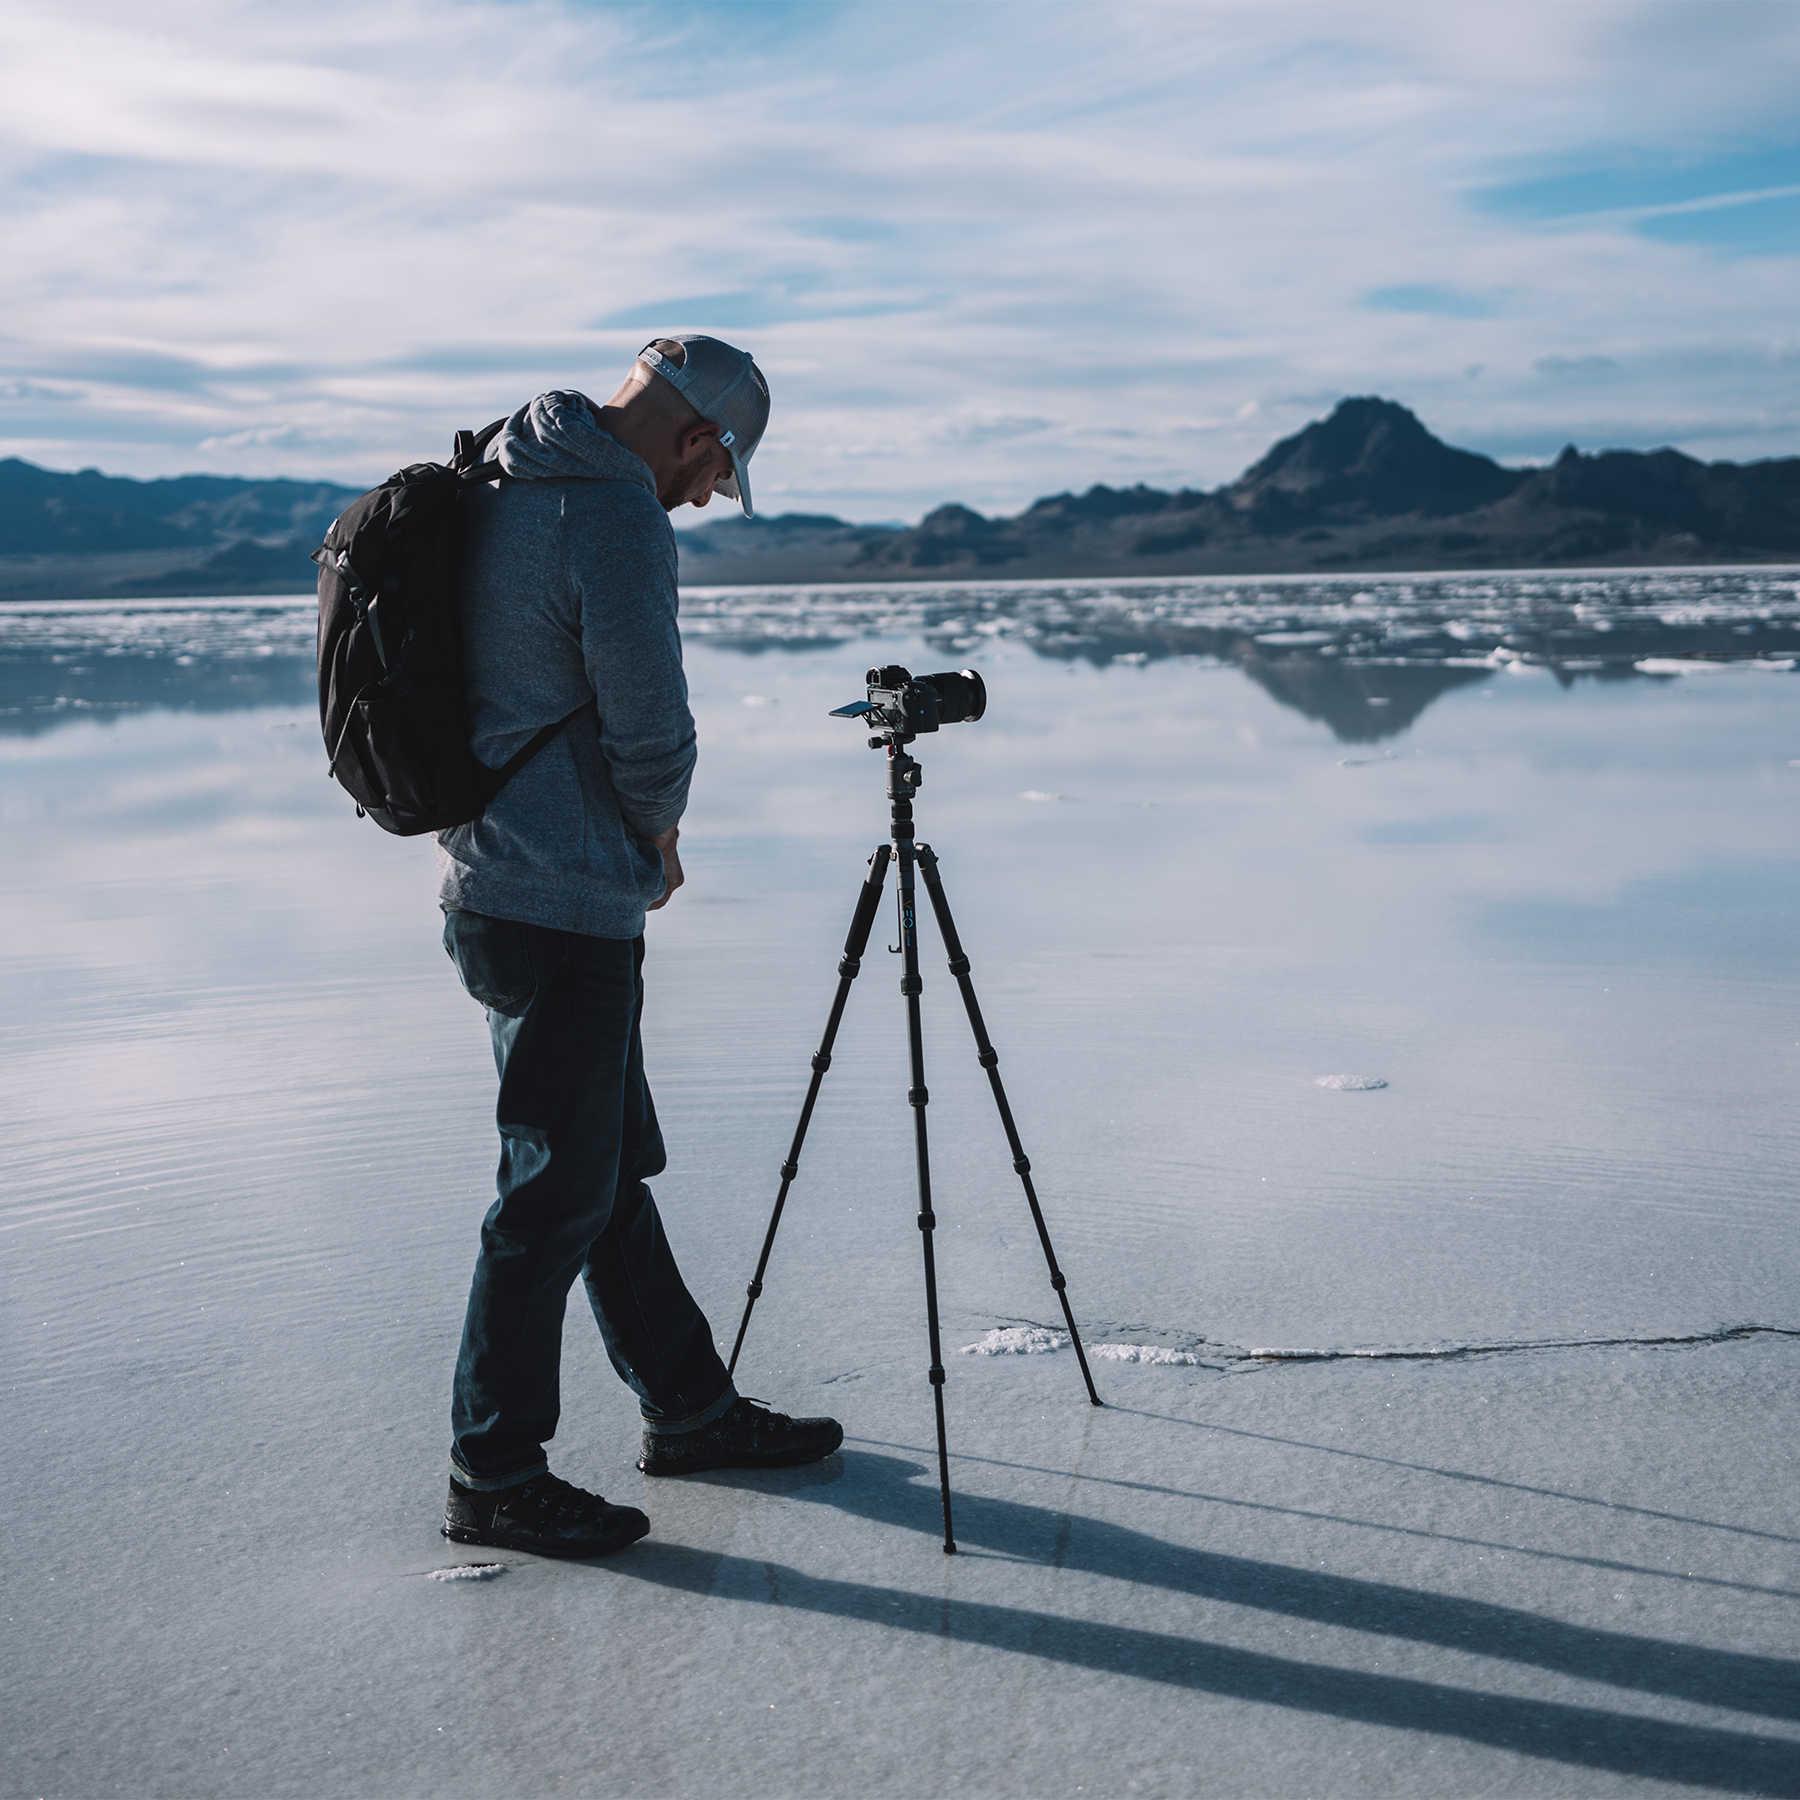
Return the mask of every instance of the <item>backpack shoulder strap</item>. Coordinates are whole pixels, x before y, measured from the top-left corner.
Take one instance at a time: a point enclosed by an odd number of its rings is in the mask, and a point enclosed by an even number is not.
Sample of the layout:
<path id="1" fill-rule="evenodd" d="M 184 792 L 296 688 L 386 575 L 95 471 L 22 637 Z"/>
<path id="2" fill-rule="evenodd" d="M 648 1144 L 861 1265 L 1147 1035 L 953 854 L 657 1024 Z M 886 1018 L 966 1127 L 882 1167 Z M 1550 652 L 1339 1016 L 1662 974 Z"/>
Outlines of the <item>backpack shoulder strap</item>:
<path id="1" fill-rule="evenodd" d="M 587 700 L 560 719 L 540 728 L 518 751 L 503 764 L 489 771 L 485 778 L 491 794 L 495 794 L 560 731 L 575 718 L 592 707 L 595 702 Z"/>
<path id="2" fill-rule="evenodd" d="M 488 446 L 503 428 L 507 420 L 503 416 L 478 432 L 459 430 L 455 435 L 451 468 L 466 481 L 480 481 L 504 478 L 504 473 L 497 461 L 484 460 L 484 454 Z"/>

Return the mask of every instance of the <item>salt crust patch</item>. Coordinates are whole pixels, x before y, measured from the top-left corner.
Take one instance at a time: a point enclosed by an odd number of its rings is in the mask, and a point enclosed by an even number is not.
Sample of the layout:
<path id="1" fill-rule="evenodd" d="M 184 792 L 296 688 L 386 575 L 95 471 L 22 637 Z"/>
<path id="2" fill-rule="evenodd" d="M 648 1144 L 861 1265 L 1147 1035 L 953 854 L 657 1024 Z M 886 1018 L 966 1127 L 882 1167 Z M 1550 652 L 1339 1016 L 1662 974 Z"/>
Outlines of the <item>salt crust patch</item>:
<path id="1" fill-rule="evenodd" d="M 1120 1362 L 1160 1366 L 1202 1366 L 1203 1359 L 1195 1353 L 1158 1346 L 1111 1343 L 1095 1345 L 1092 1354 L 1097 1358 Z"/>
<path id="2" fill-rule="evenodd" d="M 1641 673 L 1655 675 L 1676 675 L 1725 673 L 1746 669 L 1780 672 L 1793 672 L 1797 666 L 1797 659 L 1785 657 L 1767 657 L 1745 658 L 1728 661 L 1707 658 L 1645 657 L 1636 660 L 1634 666 Z"/>
<path id="3" fill-rule="evenodd" d="M 991 1329 L 976 1342 L 962 1347 L 960 1353 L 987 1356 L 1018 1354 L 1024 1355 L 1054 1352 L 1070 1343 L 1066 1334 L 1039 1326 L 1023 1326 Z"/>
<path id="4" fill-rule="evenodd" d="M 454 1565 L 428 1572 L 428 1579 L 441 1582 L 470 1581 L 483 1581 L 497 1578 L 505 1572 L 505 1565 L 496 1563 Z"/>
<path id="5" fill-rule="evenodd" d="M 1059 793 L 1033 789 L 1027 789 L 1020 792 L 1018 797 L 1022 800 L 1034 803 L 1055 803 L 1064 800 L 1065 796 Z"/>
<path id="6" fill-rule="evenodd" d="M 1041 1354 L 1058 1351 L 1070 1345 L 1067 1334 L 1040 1326 L 993 1328 L 975 1343 L 963 1346 L 961 1353 L 977 1355 Z M 1202 1366 L 1203 1359 L 1195 1353 L 1152 1345 L 1104 1343 L 1092 1347 L 1092 1355 L 1098 1359 L 1155 1366 Z"/>
<path id="7" fill-rule="evenodd" d="M 1339 1073 L 1325 1075 L 1315 1078 L 1315 1086 L 1332 1091 L 1357 1092 L 1382 1090 L 1388 1087 L 1387 1079 L 1376 1076 Z"/>

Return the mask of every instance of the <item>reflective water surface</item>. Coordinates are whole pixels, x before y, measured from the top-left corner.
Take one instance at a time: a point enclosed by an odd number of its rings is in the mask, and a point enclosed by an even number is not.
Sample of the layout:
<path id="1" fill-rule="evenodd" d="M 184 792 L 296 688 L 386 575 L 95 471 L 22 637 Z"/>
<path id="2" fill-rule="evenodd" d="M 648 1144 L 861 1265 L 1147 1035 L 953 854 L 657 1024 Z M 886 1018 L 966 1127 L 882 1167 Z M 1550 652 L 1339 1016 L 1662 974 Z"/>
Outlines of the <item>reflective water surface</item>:
<path id="1" fill-rule="evenodd" d="M 887 833 L 880 760 L 830 708 L 857 696 L 870 663 L 979 667 L 992 694 L 987 719 L 921 741 L 920 835 L 936 847 L 1057 1244 L 1084 1316 L 1137 1342 L 1305 1346 L 1464 1342 L 1793 1322 L 1800 1001 L 1792 938 L 1800 863 L 1800 576 L 1767 571 L 694 592 L 682 612 L 702 757 L 683 842 L 689 885 L 649 926 L 647 1042 L 672 1163 L 658 1190 L 692 1283 L 723 1322 L 752 1260 L 823 1021 L 865 856 Z M 111 1407 L 145 1379 L 205 1372 L 214 1406 L 311 1367 L 339 1384 L 453 1335 L 492 1164 L 491 1069 L 482 1025 L 439 948 L 432 845 L 384 838 L 326 781 L 313 704 L 305 601 L 16 606 L 0 612 L 0 907 L 0 1156 L 8 1366 L 26 1386 L 74 1384 Z M 917 1253 L 901 1007 L 890 913 L 879 924 L 812 1130 L 765 1306 L 778 1334 L 780 1281 L 813 1295 L 807 1355 L 838 1369 L 916 1333 Z M 927 928 L 927 1046 L 946 1314 L 954 1331 L 1055 1314 L 1035 1240 L 954 991 Z"/>

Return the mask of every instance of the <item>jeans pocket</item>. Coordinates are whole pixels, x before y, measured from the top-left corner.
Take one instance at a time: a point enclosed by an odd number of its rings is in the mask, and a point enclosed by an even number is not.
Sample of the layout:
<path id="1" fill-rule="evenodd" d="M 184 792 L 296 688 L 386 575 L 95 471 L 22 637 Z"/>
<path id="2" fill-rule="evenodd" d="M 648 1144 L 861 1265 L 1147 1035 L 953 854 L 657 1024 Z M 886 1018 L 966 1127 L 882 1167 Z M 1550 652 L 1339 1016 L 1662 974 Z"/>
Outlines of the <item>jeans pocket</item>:
<path id="1" fill-rule="evenodd" d="M 446 910 L 443 942 L 466 991 L 487 1009 L 507 1017 L 520 1017 L 535 994 L 538 980 L 531 949 L 531 927 L 516 921 L 504 920 L 463 909 Z"/>

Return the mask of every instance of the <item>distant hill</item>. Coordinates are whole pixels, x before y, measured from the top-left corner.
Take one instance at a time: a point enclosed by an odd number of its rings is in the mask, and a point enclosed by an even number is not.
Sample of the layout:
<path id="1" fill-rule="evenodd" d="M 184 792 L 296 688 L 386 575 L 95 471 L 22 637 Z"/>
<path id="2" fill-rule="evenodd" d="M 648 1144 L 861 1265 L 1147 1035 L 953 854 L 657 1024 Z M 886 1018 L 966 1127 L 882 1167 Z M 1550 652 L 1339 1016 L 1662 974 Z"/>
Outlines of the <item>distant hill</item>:
<path id="1" fill-rule="evenodd" d="M 1045 497 L 1013 517 L 989 517 L 952 502 L 909 527 L 855 525 L 828 515 L 732 516 L 681 534 L 682 575 L 690 584 L 1292 572 L 1800 560 L 1800 456 L 1742 464 L 1700 462 L 1672 449 L 1584 454 L 1569 445 L 1549 467 L 1514 469 L 1441 442 L 1404 405 L 1360 396 L 1278 443 L 1233 482 L 1212 491 L 1097 487 Z M 354 490 L 330 484 L 195 476 L 143 482 L 88 471 L 64 475 L 9 458 L 0 462 L 0 598 L 306 591 L 313 580 L 306 556 Z"/>

